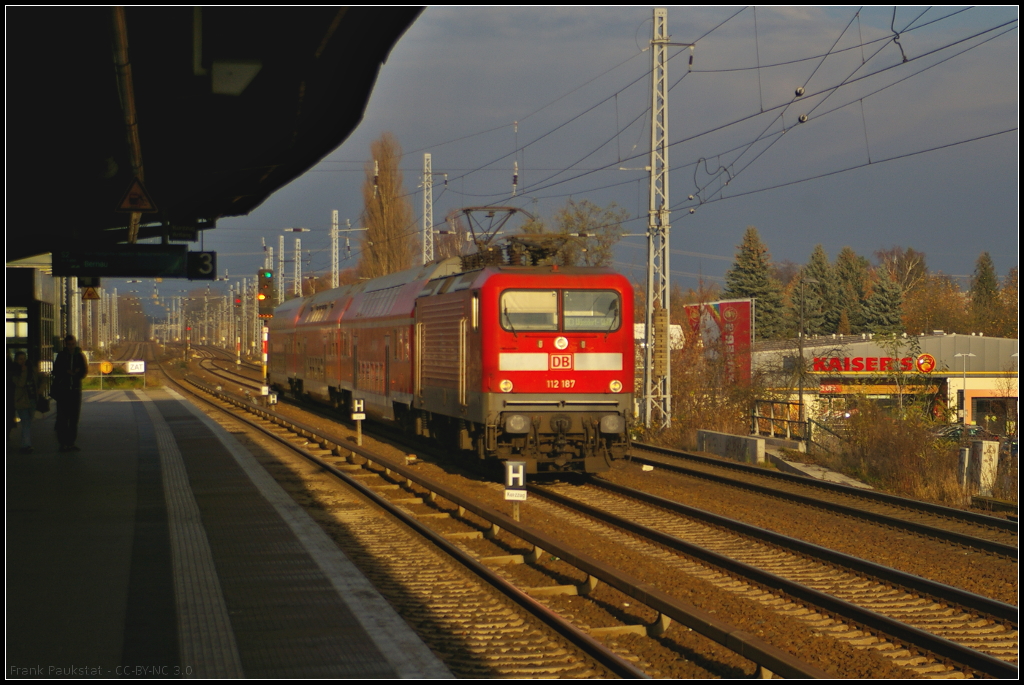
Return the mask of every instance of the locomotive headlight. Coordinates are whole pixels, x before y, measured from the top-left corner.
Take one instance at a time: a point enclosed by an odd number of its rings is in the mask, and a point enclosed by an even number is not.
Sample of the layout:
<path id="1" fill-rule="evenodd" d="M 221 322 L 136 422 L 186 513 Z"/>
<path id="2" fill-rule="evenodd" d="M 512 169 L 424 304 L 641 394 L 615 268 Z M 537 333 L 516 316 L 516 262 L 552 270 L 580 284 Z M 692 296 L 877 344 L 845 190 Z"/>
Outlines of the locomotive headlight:
<path id="1" fill-rule="evenodd" d="M 555 339 L 554 346 L 555 344 L 556 349 L 561 350 L 565 350 L 568 346 L 568 340 L 564 336 L 560 336 Z"/>
<path id="2" fill-rule="evenodd" d="M 511 381 L 506 379 L 500 381 L 499 386 L 500 390 L 505 393 L 511 392 L 513 388 L 513 385 Z"/>
<path id="3" fill-rule="evenodd" d="M 506 433 L 521 434 L 529 432 L 530 426 L 530 421 L 527 416 L 520 414 L 513 414 L 505 417 L 505 429 Z"/>
<path id="4" fill-rule="evenodd" d="M 612 380 L 609 384 L 609 390 L 614 393 L 618 393 L 621 392 L 623 386 L 621 382 L 617 380 Z"/>

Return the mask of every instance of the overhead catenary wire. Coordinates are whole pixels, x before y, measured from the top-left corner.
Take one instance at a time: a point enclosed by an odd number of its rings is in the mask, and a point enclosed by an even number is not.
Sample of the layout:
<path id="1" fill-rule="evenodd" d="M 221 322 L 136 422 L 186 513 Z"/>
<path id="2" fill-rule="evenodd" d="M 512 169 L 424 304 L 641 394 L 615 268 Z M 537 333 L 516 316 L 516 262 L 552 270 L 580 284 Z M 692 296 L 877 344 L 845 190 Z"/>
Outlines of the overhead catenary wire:
<path id="1" fill-rule="evenodd" d="M 617 90 L 614 94 L 579 113 L 566 122 L 564 122 L 557 127 L 553 128 L 544 134 L 522 146 L 516 145 L 517 150 L 521 150 L 542 140 L 547 136 L 562 128 L 569 123 L 576 120 L 580 117 L 591 111 L 596 107 L 605 102 L 610 98 L 614 99 L 626 89 L 635 84 L 639 79 Z M 565 179 L 552 182 L 552 179 L 558 175 L 554 174 L 545 179 L 541 179 L 527 187 L 522 188 L 518 191 L 520 195 L 534 195 L 550 187 L 559 183 L 575 180 L 588 173 L 583 171 L 583 174 L 577 174 Z M 910 31 L 919 29 L 939 21 L 942 21 L 961 12 L 967 10 L 958 10 L 951 13 L 924 23 L 918 26 L 912 26 L 923 14 L 919 16 L 905 28 L 901 33 L 905 33 Z M 488 170 L 486 167 L 499 161 L 508 155 L 503 155 L 502 157 L 470 170 L 461 175 L 463 181 L 466 176 Z M 626 63 L 632 58 L 638 56 L 634 53 L 631 57 L 621 61 L 601 74 L 587 81 L 584 85 L 591 83 L 595 80 Z M 739 15 L 744 10 L 741 9 L 697 39 L 698 41 L 709 35 L 732 19 Z M 518 120 L 521 120 L 538 112 L 554 103 L 582 87 L 582 85 L 537 109 Z M 502 197 L 502 193 L 463 193 L 467 197 L 475 197 L 488 198 L 486 197 L 498 198 Z M 628 129 L 635 124 L 637 120 L 644 116 L 643 112 L 623 127 L 617 127 L 616 137 Z M 561 173 L 564 173 L 570 169 L 575 167 L 588 156 L 594 152 L 592 152 L 579 160 Z M 891 40 L 892 36 L 887 36 L 883 39 L 874 39 L 868 43 L 872 43 Z M 609 142 L 605 142 L 593 151 L 596 152 L 603 148 Z M 489 131 L 501 130 L 505 125 L 489 129 Z M 673 141 L 670 145 L 676 145 L 684 141 Z M 751 117 L 744 117 L 734 122 L 737 123 Z M 603 167 L 598 167 L 599 170 L 607 169 L 610 165 Z M 625 161 L 638 157 L 634 155 L 633 157 L 627 157 Z M 576 193 L 585 192 L 589 192 L 586 190 L 577 190 Z M 706 134 L 718 129 L 702 132 Z M 786 106 L 791 103 L 785 103 L 782 107 Z M 607 184 L 601 188 L 609 187 Z M 850 49 L 845 47 L 843 50 Z M 614 138 L 608 139 L 613 141 Z M 854 45 L 854 49 L 858 47 Z M 880 73 L 877 71 L 872 73 Z M 820 56 L 815 58 L 820 59 Z M 504 173 L 509 173 L 505 170 Z M 686 140 L 694 138 L 692 137 Z"/>
<path id="2" fill-rule="evenodd" d="M 908 62 L 914 62 L 978 37 L 1016 23 L 1016 19 L 984 29 L 969 36 L 948 43 L 914 57 L 909 58 Z M 819 95 L 830 93 L 842 87 L 848 86 L 904 65 L 902 62 L 880 68 L 867 74 L 845 80 L 842 84 L 824 87 L 817 91 L 803 95 L 804 99 L 810 99 Z M 753 119 L 760 116 L 763 112 L 754 112 L 698 133 L 671 142 L 669 146 L 674 147 Z M 609 164 L 597 170 L 588 170 L 569 177 L 553 181 L 542 187 L 531 187 L 521 192 L 525 194 L 532 194 L 600 172 L 611 169 L 616 164 Z M 921 70 L 880 88 L 874 92 L 879 92 L 953 58 L 1015 29 L 1015 25 L 1004 31 L 976 45 L 969 46 L 963 50 Z M 789 107 L 793 101 L 789 101 L 766 109 L 764 114 Z M 626 157 L 621 163 L 625 163 L 645 157 L 645 153 Z M 575 194 L 588 191 L 575 190 Z M 673 171 L 682 167 L 674 166 Z M 835 112 L 837 108 L 825 113 Z M 689 166 L 693 162 L 682 166 Z"/>
<path id="3" fill-rule="evenodd" d="M 611 169 L 614 165 L 606 165 L 604 166 L 586 170 L 567 179 L 556 179 L 552 182 L 542 184 L 544 185 L 531 186 L 530 191 L 520 190 L 520 197 L 526 194 L 536 197 L 538 192 L 542 192 L 556 187 L 569 181 L 578 179 L 588 174 L 597 173 Z M 834 112 L 855 102 L 862 103 L 864 99 L 886 88 L 890 88 L 900 82 L 907 78 L 911 78 L 917 74 L 936 65 L 931 65 L 912 74 L 908 75 L 902 79 L 891 84 L 887 84 L 881 88 L 867 95 L 863 95 L 854 100 L 849 103 L 846 103 L 825 111 L 821 111 L 822 102 L 816 105 L 816 118 L 819 119 L 828 114 Z M 840 88 L 846 87 L 869 77 L 880 74 L 889 69 L 903 65 L 901 64 L 886 67 L 873 71 L 869 74 L 864 74 L 851 78 L 845 80 L 838 85 L 831 86 L 830 88 L 820 89 L 817 94 L 828 93 L 829 95 L 833 94 Z M 950 143 L 940 146 L 917 151 L 903 155 L 896 156 L 889 158 L 879 159 L 873 163 L 881 163 L 906 156 L 912 156 L 916 154 L 922 154 L 942 148 L 967 142 L 971 142 L 981 138 L 973 138 L 967 140 Z M 915 30 L 946 18 L 952 14 L 920 24 L 915 26 L 914 23 L 920 20 L 924 13 L 921 13 L 914 21 L 909 24 L 900 33 L 905 34 L 911 30 Z M 802 180 L 814 180 L 825 175 L 830 175 L 834 173 L 841 173 L 856 167 L 849 167 L 843 169 L 810 176 L 805 179 L 789 182 L 783 185 L 790 185 L 795 182 L 802 182 Z M 944 45 L 929 52 L 932 53 L 946 49 L 954 45 L 982 34 L 993 29 L 986 29 L 986 31 L 967 38 Z M 762 135 L 758 135 L 753 142 L 762 141 L 767 141 L 771 140 L 773 136 L 778 136 L 780 132 L 773 132 Z M 711 131 L 706 131 L 683 140 L 673 141 L 670 145 L 677 145 L 700 136 L 701 135 L 706 135 Z M 600 189 L 636 182 L 634 178 L 620 183 L 601 185 L 596 189 Z M 633 123 L 620 128 L 617 126 L 616 136 L 621 135 L 621 133 L 628 130 Z M 892 39 L 892 36 L 888 36 L 883 39 L 878 39 L 870 41 L 866 44 L 873 44 L 877 42 L 884 42 Z M 478 167 L 471 171 L 467 172 L 467 175 L 481 171 L 492 171 L 494 170 Z M 930 53 L 925 53 L 925 55 L 919 55 L 909 58 L 907 62 L 912 62 L 920 59 Z M 778 187 L 782 187 L 781 185 L 777 185 L 766 188 L 756 190 L 750 192 L 760 192 Z M 575 190 L 573 194 L 579 194 L 595 190 L 595 188 L 591 188 L 588 190 Z M 623 160 L 617 160 L 617 164 L 639 156 L 628 156 Z M 714 200 L 716 202 L 722 199 L 728 199 L 737 196 L 735 193 L 728 196 Z M 493 197 L 500 196 L 500 193 L 492 193 L 485 196 Z M 788 106 L 792 103 L 786 103 L 779 105 L 776 107 L 783 107 Z M 773 65 L 761 65 L 760 68 L 769 68 Z M 862 43 L 858 41 L 858 45 L 851 49 L 858 49 Z M 546 195 L 542 197 L 557 197 L 557 195 Z M 957 10 L 954 15 L 967 10 Z M 508 125 L 504 124 L 503 126 L 493 129 L 498 130 Z M 1007 131 L 1003 131 L 990 135 L 998 135 Z M 757 115 L 752 115 L 744 119 L 748 119 Z M 522 149 L 517 144 L 515 149 Z M 507 170 L 500 170 L 504 173 L 508 173 Z M 771 106 L 766 112 L 772 111 Z M 843 50 L 848 50 L 852 48 L 843 48 Z M 564 174 L 569 170 L 563 170 Z M 945 59 L 952 59 L 952 56 Z M 967 50 L 974 48 L 968 47 Z M 871 60 L 865 60 L 866 63 Z M 691 165 L 696 162 L 690 162 Z M 745 165 L 743 169 L 748 168 Z M 1007 21 L 1007 24 L 1012 23 Z M 620 90 L 615 93 L 620 93 Z M 712 131 L 717 129 L 711 129 Z M 981 136 L 982 138 L 987 136 Z M 673 167 L 674 169 L 679 167 Z"/>

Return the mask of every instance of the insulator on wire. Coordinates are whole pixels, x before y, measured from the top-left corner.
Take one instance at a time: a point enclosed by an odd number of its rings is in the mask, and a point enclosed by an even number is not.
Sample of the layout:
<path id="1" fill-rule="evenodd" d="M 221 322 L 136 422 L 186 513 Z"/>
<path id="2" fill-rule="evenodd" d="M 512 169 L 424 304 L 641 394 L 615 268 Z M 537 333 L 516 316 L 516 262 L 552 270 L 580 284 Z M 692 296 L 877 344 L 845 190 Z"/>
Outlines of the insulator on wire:
<path id="1" fill-rule="evenodd" d="M 376 199 L 378 187 L 379 173 L 379 164 L 377 160 L 374 160 L 374 177 L 373 181 L 374 191 L 374 196 Z"/>
<path id="2" fill-rule="evenodd" d="M 513 185 L 512 183 L 513 188 L 512 195 L 515 197 L 518 183 L 518 162 L 514 161 Z"/>

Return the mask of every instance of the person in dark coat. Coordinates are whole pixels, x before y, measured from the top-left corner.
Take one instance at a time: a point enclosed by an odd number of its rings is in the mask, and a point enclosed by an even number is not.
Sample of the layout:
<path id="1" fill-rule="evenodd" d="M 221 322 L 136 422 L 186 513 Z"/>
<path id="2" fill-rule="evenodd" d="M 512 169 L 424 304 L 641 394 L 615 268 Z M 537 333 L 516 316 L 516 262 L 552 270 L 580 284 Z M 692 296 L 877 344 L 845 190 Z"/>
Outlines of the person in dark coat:
<path id="1" fill-rule="evenodd" d="M 31 426 L 38 399 L 43 398 L 43 389 L 39 373 L 28 364 L 26 352 L 18 351 L 15 356 L 15 362 L 10 371 L 9 382 L 13 388 L 13 405 L 20 420 L 21 434 L 21 442 L 20 453 L 30 455 L 33 451 L 31 444 Z"/>
<path id="2" fill-rule="evenodd" d="M 51 396 L 57 403 L 56 423 L 55 428 L 61 452 L 76 451 L 80 449 L 75 445 L 82 400 L 82 380 L 86 377 L 88 370 L 88 363 L 83 353 L 77 348 L 75 336 L 69 334 L 64 338 L 65 348 L 57 356 L 54 363 L 52 375 Z"/>

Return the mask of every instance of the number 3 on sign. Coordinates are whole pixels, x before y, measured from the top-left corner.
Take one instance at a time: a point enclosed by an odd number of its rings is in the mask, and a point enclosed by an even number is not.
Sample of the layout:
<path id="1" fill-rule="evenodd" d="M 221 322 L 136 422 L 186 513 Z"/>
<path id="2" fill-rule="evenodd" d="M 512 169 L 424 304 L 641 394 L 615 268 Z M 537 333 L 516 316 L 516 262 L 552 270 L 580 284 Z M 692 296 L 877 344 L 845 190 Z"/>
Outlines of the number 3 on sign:
<path id="1" fill-rule="evenodd" d="M 190 280 L 216 280 L 216 252 L 188 252 L 187 277 Z"/>

